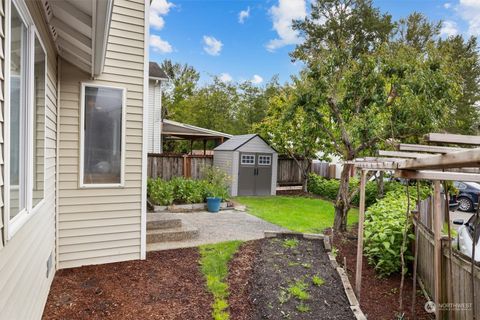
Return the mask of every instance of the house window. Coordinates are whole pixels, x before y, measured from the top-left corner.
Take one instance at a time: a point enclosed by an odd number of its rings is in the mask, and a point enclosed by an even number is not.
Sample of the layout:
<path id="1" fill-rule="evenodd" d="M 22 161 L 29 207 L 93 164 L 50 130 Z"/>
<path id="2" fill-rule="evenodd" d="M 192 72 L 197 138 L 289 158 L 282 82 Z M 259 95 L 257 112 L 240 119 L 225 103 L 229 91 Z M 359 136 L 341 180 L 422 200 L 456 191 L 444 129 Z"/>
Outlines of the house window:
<path id="1" fill-rule="evenodd" d="M 5 152 L 8 160 L 5 164 L 5 171 L 6 216 L 10 222 L 8 226 L 8 235 L 10 239 L 13 235 L 35 210 L 44 198 L 45 148 L 45 116 L 46 53 L 24 2 L 20 0 L 15 0 L 7 3 L 7 28 L 8 32 L 6 54 L 7 71 L 6 75 L 7 95 L 5 107 L 5 128 L 7 133 L 5 141 Z"/>
<path id="2" fill-rule="evenodd" d="M 80 179 L 82 187 L 90 186 L 103 187 L 123 185 L 125 128 L 125 89 L 86 84 L 82 84 L 82 131 L 81 152 L 82 156 L 81 163 L 81 175 Z"/>
<path id="3" fill-rule="evenodd" d="M 244 165 L 254 165 L 255 163 L 255 155 L 249 154 L 243 154 L 241 157 L 241 164 Z"/>
<path id="4" fill-rule="evenodd" d="M 260 155 L 258 159 L 258 164 L 260 165 L 264 165 L 266 166 L 271 165 L 271 156 L 267 155 Z"/>

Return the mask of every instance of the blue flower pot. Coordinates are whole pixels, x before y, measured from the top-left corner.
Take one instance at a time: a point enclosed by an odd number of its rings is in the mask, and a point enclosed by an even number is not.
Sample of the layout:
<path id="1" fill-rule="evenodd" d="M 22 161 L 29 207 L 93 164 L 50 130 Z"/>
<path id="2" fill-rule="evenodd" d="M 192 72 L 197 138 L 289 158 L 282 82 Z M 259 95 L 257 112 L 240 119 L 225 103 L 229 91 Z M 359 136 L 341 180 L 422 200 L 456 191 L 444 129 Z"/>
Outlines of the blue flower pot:
<path id="1" fill-rule="evenodd" d="M 219 212 L 221 203 L 221 198 L 217 197 L 207 197 L 207 208 L 209 212 L 215 212 L 213 213 Z"/>

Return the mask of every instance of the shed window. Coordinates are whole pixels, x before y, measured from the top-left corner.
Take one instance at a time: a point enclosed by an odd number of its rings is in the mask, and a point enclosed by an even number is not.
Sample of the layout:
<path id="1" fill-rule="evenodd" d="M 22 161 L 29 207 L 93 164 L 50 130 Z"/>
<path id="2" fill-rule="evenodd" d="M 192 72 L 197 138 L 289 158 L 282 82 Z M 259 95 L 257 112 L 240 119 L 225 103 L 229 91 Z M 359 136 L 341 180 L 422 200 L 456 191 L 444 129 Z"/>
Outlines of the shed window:
<path id="1" fill-rule="evenodd" d="M 123 162 L 125 131 L 124 125 L 125 89 L 99 86 L 84 84 L 82 88 L 83 103 L 82 114 L 82 155 L 81 186 L 123 186 Z"/>
<path id="2" fill-rule="evenodd" d="M 243 154 L 241 157 L 241 164 L 244 165 L 254 165 L 255 163 L 255 155 L 249 154 Z"/>
<path id="3" fill-rule="evenodd" d="M 260 155 L 258 159 L 258 164 L 260 165 L 264 165 L 266 166 L 271 165 L 271 156 L 267 155 Z"/>
<path id="4" fill-rule="evenodd" d="M 8 86 L 6 104 L 6 129 L 9 134 L 6 137 L 6 155 L 9 160 L 5 165 L 6 171 L 6 200 L 7 216 L 10 221 L 8 228 L 8 238 L 12 237 L 15 232 L 27 221 L 29 216 L 44 199 L 45 145 L 46 63 L 46 53 L 24 2 L 20 0 L 15 0 L 7 4 L 7 23 L 9 34 L 8 50 L 6 55 L 7 67 L 7 76 L 6 80 Z"/>

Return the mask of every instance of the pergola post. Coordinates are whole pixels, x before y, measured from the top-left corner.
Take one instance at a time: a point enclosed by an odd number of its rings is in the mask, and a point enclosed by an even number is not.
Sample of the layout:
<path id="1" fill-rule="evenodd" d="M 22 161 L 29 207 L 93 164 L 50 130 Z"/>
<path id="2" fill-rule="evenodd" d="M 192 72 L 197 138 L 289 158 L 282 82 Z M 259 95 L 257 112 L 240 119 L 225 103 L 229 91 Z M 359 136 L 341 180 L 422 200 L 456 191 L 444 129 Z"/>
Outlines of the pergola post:
<path id="1" fill-rule="evenodd" d="M 362 270 L 363 256 L 363 244 L 364 226 L 365 204 L 365 196 L 366 178 L 368 170 L 361 170 L 360 189 L 359 211 L 358 234 L 357 251 L 356 266 L 355 289 L 358 301 L 360 301 L 361 287 Z"/>
<path id="2" fill-rule="evenodd" d="M 441 301 L 441 283 L 442 279 L 441 270 L 442 249 L 441 244 L 442 230 L 443 220 L 441 219 L 442 213 L 442 209 L 441 188 L 441 184 L 439 180 L 435 180 L 433 184 L 434 188 L 433 228 L 434 236 L 434 297 L 436 305 L 435 312 L 436 319 L 441 319 L 440 305 Z"/>

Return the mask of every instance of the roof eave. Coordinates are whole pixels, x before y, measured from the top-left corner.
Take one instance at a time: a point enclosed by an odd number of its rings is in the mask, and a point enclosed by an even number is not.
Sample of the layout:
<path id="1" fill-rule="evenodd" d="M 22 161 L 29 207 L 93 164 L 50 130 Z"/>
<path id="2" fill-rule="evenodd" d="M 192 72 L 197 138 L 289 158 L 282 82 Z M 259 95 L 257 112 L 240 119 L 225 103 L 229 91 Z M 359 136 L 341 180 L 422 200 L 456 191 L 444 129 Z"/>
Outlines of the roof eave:
<path id="1" fill-rule="evenodd" d="M 105 60 L 107 48 L 108 37 L 110 29 L 112 14 L 113 4 L 113 0 L 96 0 L 94 8 L 95 12 L 93 22 L 94 23 L 92 33 L 93 54 L 92 57 L 92 76 L 95 77 L 99 76 L 103 71 Z"/>

